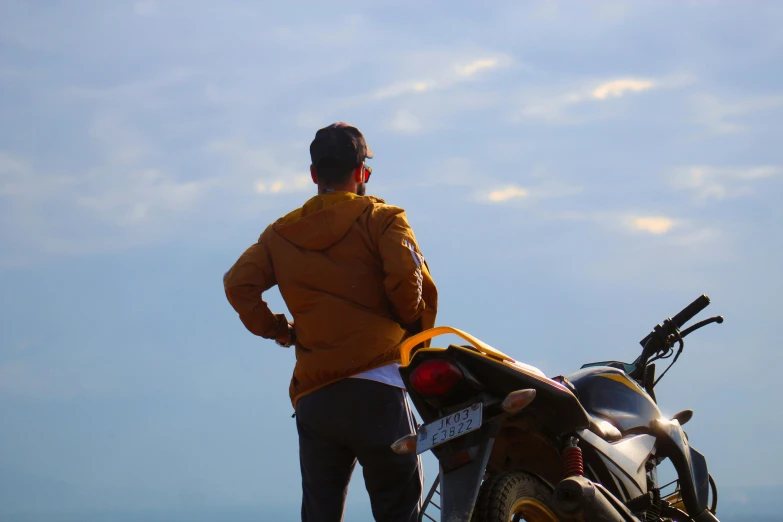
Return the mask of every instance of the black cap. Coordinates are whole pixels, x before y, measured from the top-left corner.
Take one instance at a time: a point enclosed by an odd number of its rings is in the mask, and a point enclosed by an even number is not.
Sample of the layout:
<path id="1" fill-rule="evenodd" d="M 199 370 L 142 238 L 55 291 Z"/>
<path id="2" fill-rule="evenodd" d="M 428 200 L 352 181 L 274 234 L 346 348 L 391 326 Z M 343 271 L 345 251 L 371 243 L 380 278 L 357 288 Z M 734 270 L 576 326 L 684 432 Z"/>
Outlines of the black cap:
<path id="1" fill-rule="evenodd" d="M 355 127 L 343 122 L 337 122 L 318 130 L 310 146 L 311 164 L 317 168 L 320 163 L 328 158 L 333 159 L 329 163 L 330 167 L 354 168 L 361 164 L 366 158 L 373 158 L 373 152 L 367 144 L 362 133 Z"/>

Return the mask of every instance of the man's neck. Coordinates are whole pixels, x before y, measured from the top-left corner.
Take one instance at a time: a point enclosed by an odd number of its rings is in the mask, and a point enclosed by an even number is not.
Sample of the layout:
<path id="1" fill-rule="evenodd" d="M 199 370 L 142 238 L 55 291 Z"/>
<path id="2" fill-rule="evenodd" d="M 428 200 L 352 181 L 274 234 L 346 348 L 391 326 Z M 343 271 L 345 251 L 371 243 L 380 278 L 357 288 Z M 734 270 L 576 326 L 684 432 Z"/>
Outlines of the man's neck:
<path id="1" fill-rule="evenodd" d="M 351 192 L 355 194 L 356 192 L 355 190 L 351 191 L 349 187 L 343 186 L 333 186 L 335 187 L 329 186 L 331 187 L 319 187 L 318 194 L 320 195 L 337 192 Z"/>

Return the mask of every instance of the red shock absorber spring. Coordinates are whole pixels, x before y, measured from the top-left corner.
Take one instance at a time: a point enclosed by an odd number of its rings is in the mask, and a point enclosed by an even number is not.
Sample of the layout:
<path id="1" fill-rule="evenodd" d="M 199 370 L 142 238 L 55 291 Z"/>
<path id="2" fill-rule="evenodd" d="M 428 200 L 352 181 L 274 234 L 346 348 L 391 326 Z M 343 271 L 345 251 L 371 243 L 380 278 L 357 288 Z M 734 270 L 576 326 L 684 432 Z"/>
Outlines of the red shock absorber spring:
<path id="1" fill-rule="evenodd" d="M 562 453 L 564 475 L 564 479 L 571 476 L 584 476 L 584 467 L 582 451 L 578 446 L 578 442 L 576 438 L 571 438 L 567 446 Z"/>

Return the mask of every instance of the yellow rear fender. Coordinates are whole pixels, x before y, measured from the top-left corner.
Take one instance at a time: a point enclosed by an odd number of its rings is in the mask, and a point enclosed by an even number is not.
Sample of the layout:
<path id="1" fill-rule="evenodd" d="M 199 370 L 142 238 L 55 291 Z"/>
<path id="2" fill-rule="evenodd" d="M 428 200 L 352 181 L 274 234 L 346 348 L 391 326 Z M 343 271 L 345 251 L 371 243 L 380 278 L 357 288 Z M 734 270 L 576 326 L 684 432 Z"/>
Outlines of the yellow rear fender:
<path id="1" fill-rule="evenodd" d="M 410 364 L 413 349 L 420 344 L 440 335 L 453 334 L 458 336 L 466 341 L 483 355 L 501 362 L 516 362 L 513 358 L 499 351 L 471 335 L 458 329 L 448 326 L 439 326 L 424 331 L 411 337 L 402 343 L 401 350 L 401 360 L 402 366 L 407 366 Z M 444 351 L 446 348 L 422 348 L 421 351 Z"/>

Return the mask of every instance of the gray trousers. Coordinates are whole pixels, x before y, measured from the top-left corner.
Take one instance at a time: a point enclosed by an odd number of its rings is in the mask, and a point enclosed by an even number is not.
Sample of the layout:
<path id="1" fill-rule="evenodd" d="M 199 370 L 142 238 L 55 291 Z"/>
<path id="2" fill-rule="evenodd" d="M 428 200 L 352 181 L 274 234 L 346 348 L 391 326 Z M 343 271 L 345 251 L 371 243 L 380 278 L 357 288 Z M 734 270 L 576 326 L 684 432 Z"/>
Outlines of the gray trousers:
<path id="1" fill-rule="evenodd" d="M 423 473 L 420 460 L 416 455 L 396 455 L 389 446 L 402 436 L 415 432 L 415 421 L 408 405 L 404 390 L 380 383 L 363 379 L 348 378 L 304 396 L 297 402 L 296 415 L 299 440 L 303 495 L 302 522 L 342 522 L 348 485 L 357 460 L 361 465 L 375 520 L 379 522 L 416 522 L 420 510 L 423 485 Z"/>

